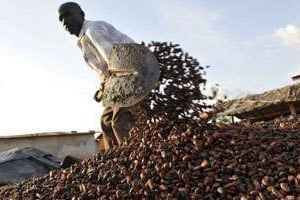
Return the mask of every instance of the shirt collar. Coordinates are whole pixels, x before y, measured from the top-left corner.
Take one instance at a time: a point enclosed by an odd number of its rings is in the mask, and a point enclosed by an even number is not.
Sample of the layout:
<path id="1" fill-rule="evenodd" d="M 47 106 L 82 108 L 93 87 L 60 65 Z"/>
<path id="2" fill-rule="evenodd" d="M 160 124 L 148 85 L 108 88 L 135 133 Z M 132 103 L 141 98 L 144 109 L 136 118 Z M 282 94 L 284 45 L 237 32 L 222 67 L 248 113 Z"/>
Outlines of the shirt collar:
<path id="1" fill-rule="evenodd" d="M 79 34 L 78 40 L 79 42 L 85 33 L 90 23 L 90 21 L 86 20 L 84 20 Z"/>

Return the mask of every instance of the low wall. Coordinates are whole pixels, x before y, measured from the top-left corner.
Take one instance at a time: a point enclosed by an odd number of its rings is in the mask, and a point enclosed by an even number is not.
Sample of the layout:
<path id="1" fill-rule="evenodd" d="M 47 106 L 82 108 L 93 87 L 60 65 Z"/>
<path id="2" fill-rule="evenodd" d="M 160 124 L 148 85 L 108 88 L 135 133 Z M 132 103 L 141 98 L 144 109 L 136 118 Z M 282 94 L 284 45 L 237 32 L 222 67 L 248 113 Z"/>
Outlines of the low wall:
<path id="1" fill-rule="evenodd" d="M 67 133 L 65 132 L 45 133 L 25 135 L 4 136 L 0 137 L 0 152 L 2 152 L 14 148 L 33 147 L 41 150 L 47 153 L 49 153 L 59 158 L 59 159 L 63 159 L 66 155 L 70 155 L 82 159 L 89 157 L 98 152 L 98 146 L 97 142 L 94 137 L 94 131 L 88 132 L 71 132 Z"/>

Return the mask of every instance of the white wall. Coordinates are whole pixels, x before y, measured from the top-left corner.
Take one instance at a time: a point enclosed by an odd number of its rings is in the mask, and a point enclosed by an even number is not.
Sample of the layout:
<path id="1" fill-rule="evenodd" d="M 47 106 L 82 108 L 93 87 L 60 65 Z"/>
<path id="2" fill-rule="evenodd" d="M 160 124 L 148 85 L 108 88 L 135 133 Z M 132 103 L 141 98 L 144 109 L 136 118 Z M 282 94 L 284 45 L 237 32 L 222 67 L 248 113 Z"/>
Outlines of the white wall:
<path id="1" fill-rule="evenodd" d="M 63 159 L 66 155 L 70 155 L 81 159 L 89 157 L 98 152 L 97 142 L 94 138 L 94 133 L 89 133 L 83 134 L 75 133 L 73 134 L 49 134 L 41 136 L 41 135 L 32 136 L 28 136 L 24 135 L 25 136 L 11 137 L 4 137 L 0 138 L 0 152 L 2 152 L 14 148 L 33 147 L 41 150 L 51 154 L 59 158 L 59 159 Z"/>

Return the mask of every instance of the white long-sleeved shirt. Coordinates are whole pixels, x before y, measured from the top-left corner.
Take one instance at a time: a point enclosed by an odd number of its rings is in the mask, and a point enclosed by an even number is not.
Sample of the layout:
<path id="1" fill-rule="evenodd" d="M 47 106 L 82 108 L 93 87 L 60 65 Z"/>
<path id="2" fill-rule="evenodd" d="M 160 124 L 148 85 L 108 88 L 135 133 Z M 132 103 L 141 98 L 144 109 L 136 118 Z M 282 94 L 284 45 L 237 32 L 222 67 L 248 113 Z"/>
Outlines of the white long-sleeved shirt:
<path id="1" fill-rule="evenodd" d="M 120 43 L 135 43 L 131 38 L 117 30 L 111 25 L 103 21 L 90 21 L 84 20 L 79 36 L 78 45 L 82 51 L 84 59 L 89 66 L 98 73 L 101 82 L 103 82 L 108 75 L 108 66 L 110 53 L 112 48 L 113 44 Z"/>

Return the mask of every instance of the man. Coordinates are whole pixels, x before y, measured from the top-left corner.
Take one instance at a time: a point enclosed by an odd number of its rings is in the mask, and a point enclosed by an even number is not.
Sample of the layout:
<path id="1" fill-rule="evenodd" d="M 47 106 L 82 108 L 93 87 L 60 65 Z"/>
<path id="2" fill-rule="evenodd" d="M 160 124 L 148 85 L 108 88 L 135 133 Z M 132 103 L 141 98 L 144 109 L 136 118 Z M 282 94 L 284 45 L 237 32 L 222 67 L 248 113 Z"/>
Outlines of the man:
<path id="1" fill-rule="evenodd" d="M 103 21 L 91 21 L 85 20 L 85 14 L 77 3 L 73 2 L 68 2 L 63 4 L 59 8 L 59 19 L 69 33 L 78 37 L 78 47 L 82 50 L 83 56 L 86 62 L 92 69 L 96 71 L 99 76 L 100 82 L 100 89 L 95 93 L 94 98 L 97 102 L 100 102 L 102 98 L 102 94 L 105 81 L 109 78 L 110 72 L 108 69 L 109 57 L 114 44 L 127 43 L 135 43 L 132 39 L 114 28 L 113 26 Z M 101 126 L 103 133 L 104 148 L 107 150 L 114 145 L 119 145 L 123 142 L 125 138 L 129 136 L 129 132 L 133 126 L 135 121 L 135 115 L 127 108 L 117 108 L 106 107 L 103 112 L 101 118 Z"/>

